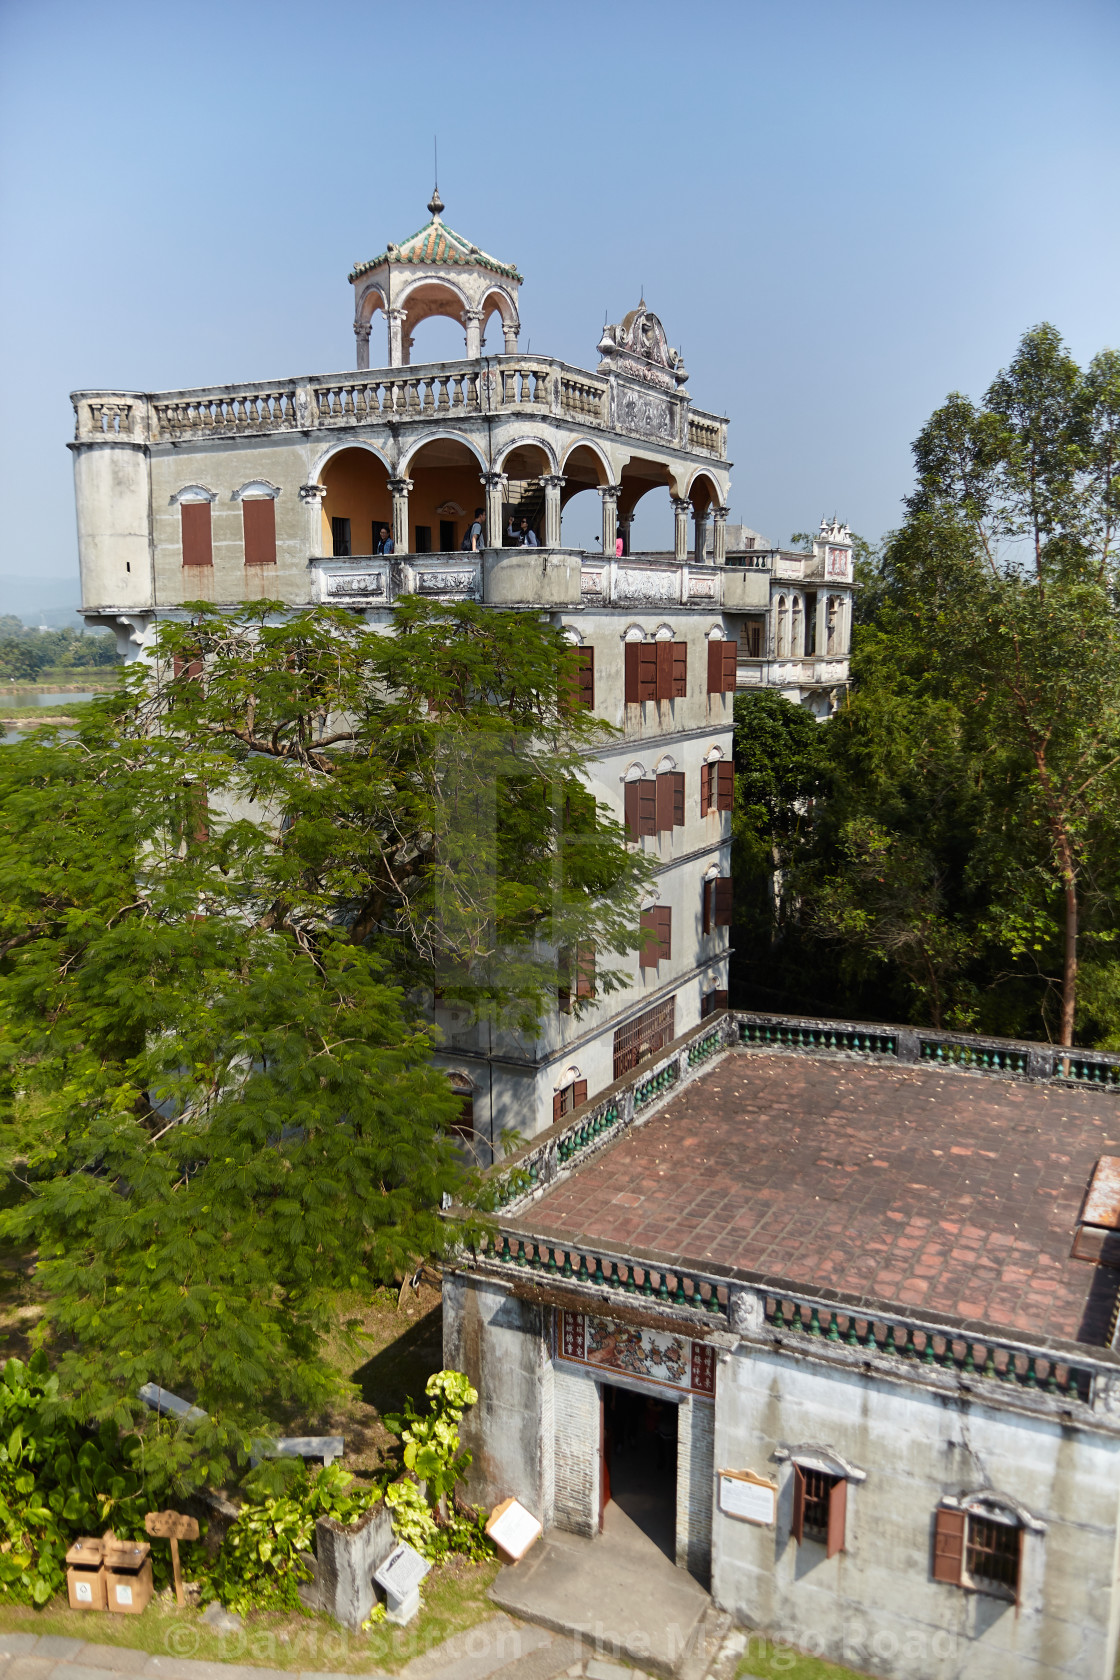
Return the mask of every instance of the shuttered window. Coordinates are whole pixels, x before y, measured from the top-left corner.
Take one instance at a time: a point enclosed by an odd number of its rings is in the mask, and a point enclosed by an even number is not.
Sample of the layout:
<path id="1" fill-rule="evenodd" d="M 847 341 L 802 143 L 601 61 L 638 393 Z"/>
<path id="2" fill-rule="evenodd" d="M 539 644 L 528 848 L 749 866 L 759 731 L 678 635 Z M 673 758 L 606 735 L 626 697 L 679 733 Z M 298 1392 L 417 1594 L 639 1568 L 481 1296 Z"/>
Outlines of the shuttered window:
<path id="1" fill-rule="evenodd" d="M 760 659 L 763 655 L 764 618 L 745 618 L 741 628 L 739 640 L 739 655 L 746 659 Z"/>
<path id="2" fill-rule="evenodd" d="M 657 831 L 657 778 L 646 777 L 641 779 L 627 782 L 624 788 L 624 814 L 627 838 L 632 840 L 644 835 L 655 835 Z"/>
<path id="3" fill-rule="evenodd" d="M 950 1509 L 939 1509 L 936 1513 L 934 1535 L 932 1573 L 933 1580 L 956 1585 L 963 1585 L 965 1533 L 967 1520 L 964 1512 Z"/>
<path id="4" fill-rule="evenodd" d="M 718 877 L 703 882 L 702 930 L 706 934 L 719 927 L 730 927 L 732 920 L 733 898 L 733 884 L 730 877 Z"/>
<path id="5" fill-rule="evenodd" d="M 711 811 L 732 811 L 734 802 L 734 765 L 728 761 L 714 761 L 702 765 L 700 780 L 700 812 L 703 817 Z"/>
<path id="6" fill-rule="evenodd" d="M 1005 1521 L 978 1512 L 941 1508 L 935 1514 L 932 1572 L 933 1580 L 1017 1601 L 1019 1597 L 1023 1528 L 1015 1521 Z"/>
<path id="7" fill-rule="evenodd" d="M 595 997 L 596 950 L 592 943 L 580 943 L 575 948 L 565 947 L 560 950 L 558 958 L 558 1000 L 561 1013 L 571 1013 L 572 986 L 574 981 L 574 994 L 577 999 Z"/>
<path id="8" fill-rule="evenodd" d="M 736 687 L 737 644 L 733 641 L 723 640 L 714 640 L 708 642 L 708 694 L 733 692 Z"/>
<path id="9" fill-rule="evenodd" d="M 553 1100 L 553 1118 L 554 1122 L 559 1120 L 586 1102 L 588 1089 L 586 1080 L 577 1080 L 555 1093 Z"/>
<path id="10" fill-rule="evenodd" d="M 846 1505 L 847 1482 L 845 1478 L 795 1464 L 793 1468 L 793 1513 L 790 1536 L 799 1544 L 809 1539 L 825 1545 L 828 1558 L 845 1549 Z"/>
<path id="11" fill-rule="evenodd" d="M 203 661 L 201 655 L 189 656 L 176 653 L 173 657 L 173 676 L 177 678 L 184 677 L 188 680 L 195 680 L 200 679 L 203 673 Z"/>
<path id="12" fill-rule="evenodd" d="M 183 567 L 213 567 L 211 519 L 211 504 L 207 502 L 182 502 L 180 506 L 181 524 L 182 561 Z"/>
<path id="13" fill-rule="evenodd" d="M 642 932 L 654 936 L 644 940 L 640 957 L 640 968 L 657 968 L 660 961 L 671 958 L 671 909 L 667 907 L 657 907 L 641 912 L 640 924 Z"/>
<path id="14" fill-rule="evenodd" d="M 713 1014 L 728 1007 L 728 993 L 726 989 L 713 989 L 701 996 L 700 1019 L 704 1020 Z"/>
<path id="15" fill-rule="evenodd" d="M 684 772 L 662 772 L 655 778 L 656 788 L 656 829 L 658 833 L 683 825 L 685 818 L 684 795 Z"/>
<path id="16" fill-rule="evenodd" d="M 244 498 L 242 502 L 245 565 L 249 566 L 276 564 L 275 503 L 272 498 Z"/>
<path id="17" fill-rule="evenodd" d="M 636 704 L 657 699 L 657 652 L 659 644 L 646 642 L 628 642 L 625 647 L 625 700 L 627 704 Z"/>
<path id="18" fill-rule="evenodd" d="M 593 709 L 595 704 L 595 663 L 593 647 L 583 647 L 578 650 L 579 654 L 578 685 L 578 704 L 588 709 Z"/>

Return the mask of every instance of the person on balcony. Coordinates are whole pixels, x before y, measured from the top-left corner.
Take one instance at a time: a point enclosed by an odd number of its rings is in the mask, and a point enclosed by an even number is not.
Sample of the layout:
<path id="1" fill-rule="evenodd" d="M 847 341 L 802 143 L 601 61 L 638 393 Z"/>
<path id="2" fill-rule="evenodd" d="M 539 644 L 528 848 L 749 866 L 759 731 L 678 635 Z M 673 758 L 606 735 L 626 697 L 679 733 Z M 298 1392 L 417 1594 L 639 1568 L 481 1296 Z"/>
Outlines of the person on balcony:
<path id="1" fill-rule="evenodd" d="M 463 551 L 478 552 L 484 545 L 484 509 L 480 507 L 474 510 L 474 516 L 461 545 Z"/>
<path id="2" fill-rule="evenodd" d="M 388 526 L 383 524 L 379 527 L 379 538 L 375 546 L 375 554 L 381 555 L 386 554 L 391 554 L 395 552 L 395 546 Z"/>
<path id="3" fill-rule="evenodd" d="M 511 519 L 508 534 L 512 546 L 519 546 L 538 547 L 539 543 L 535 532 L 529 524 L 527 516 L 522 515 L 518 527 Z"/>

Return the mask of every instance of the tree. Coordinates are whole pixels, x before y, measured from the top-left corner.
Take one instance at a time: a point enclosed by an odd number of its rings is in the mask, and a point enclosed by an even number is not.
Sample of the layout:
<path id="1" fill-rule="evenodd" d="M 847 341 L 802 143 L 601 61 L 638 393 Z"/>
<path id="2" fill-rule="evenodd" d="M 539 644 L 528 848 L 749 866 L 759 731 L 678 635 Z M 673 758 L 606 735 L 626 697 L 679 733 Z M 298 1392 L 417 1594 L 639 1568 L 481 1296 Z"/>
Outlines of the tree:
<path id="1" fill-rule="evenodd" d="M 189 1396 L 206 1415 L 176 1434 L 142 1419 L 146 1470 L 184 1487 L 222 1476 L 287 1410 L 314 1411 L 340 1386 L 322 1348 L 336 1290 L 397 1278 L 457 1235 L 438 1213 L 443 1199 L 463 1193 L 466 1171 L 447 1136 L 458 1102 L 429 1060 L 435 1044 L 428 1007 L 435 984 L 506 1021 L 528 1024 L 555 998 L 557 945 L 590 938 L 604 954 L 636 948 L 642 866 L 587 794 L 580 766 L 604 728 L 572 704 L 573 656 L 557 631 L 534 617 L 403 602 L 393 637 L 343 613 L 288 614 L 271 602 L 228 617 L 199 606 L 184 623 L 162 625 L 155 669 L 133 668 L 120 695 L 96 706 L 75 741 L 35 739 L 0 754 L 0 1004 L 11 1125 L 34 1128 L 22 1204 L 2 1217 L 9 1240 L 38 1240 L 48 1328 L 63 1388 L 79 1416 L 125 1423 L 147 1379 Z M 616 983 L 605 961 L 596 983 Z"/>

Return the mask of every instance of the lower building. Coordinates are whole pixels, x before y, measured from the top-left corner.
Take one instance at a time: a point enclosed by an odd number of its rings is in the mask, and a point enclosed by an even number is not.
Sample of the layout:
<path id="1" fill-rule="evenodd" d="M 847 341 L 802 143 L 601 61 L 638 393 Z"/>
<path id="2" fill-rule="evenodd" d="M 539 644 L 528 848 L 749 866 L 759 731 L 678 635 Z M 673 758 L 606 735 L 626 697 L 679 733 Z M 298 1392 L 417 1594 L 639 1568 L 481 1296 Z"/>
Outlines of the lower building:
<path id="1" fill-rule="evenodd" d="M 1112 1680 L 1119 1624 L 1120 1362 L 1114 1347 L 1120 1270 L 1120 1057 L 892 1028 L 719 1013 L 537 1138 L 501 1170 L 496 1234 L 447 1275 L 444 1362 L 468 1372 L 481 1397 L 469 1423 L 474 1498 L 489 1504 L 514 1494 L 550 1527 L 596 1537 L 618 1478 L 641 1462 L 677 1559 L 736 1620 L 867 1672 L 916 1680 Z"/>

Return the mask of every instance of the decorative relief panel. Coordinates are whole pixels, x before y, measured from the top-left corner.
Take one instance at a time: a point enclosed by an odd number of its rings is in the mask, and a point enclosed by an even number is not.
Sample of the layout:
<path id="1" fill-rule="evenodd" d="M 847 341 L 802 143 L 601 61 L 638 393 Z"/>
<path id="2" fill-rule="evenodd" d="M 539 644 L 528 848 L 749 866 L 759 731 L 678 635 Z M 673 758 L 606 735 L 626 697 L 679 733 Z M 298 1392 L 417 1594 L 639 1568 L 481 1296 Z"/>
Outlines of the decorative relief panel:
<path id="1" fill-rule="evenodd" d="M 372 573 L 354 575 L 327 575 L 324 580 L 325 586 L 325 595 L 329 598 L 385 598 L 386 590 L 384 574 Z"/>
<path id="2" fill-rule="evenodd" d="M 677 569 L 660 571 L 618 566 L 615 580 L 615 598 L 629 601 L 680 602 L 681 574 Z"/>
<path id="3" fill-rule="evenodd" d="M 581 567 L 581 594 L 600 596 L 604 595 L 604 568 Z"/>
<path id="4" fill-rule="evenodd" d="M 709 598 L 714 599 L 717 595 L 717 579 L 711 575 L 697 575 L 690 572 L 688 578 L 688 598 Z"/>
<path id="5" fill-rule="evenodd" d="M 459 570 L 415 570 L 414 575 L 416 593 L 430 595 L 462 595 L 478 593 L 478 573 L 473 569 Z"/>
<path id="6" fill-rule="evenodd" d="M 615 1370 L 631 1378 L 702 1394 L 715 1393 L 715 1353 L 707 1344 L 645 1327 L 619 1324 L 607 1319 L 564 1310 L 560 1311 L 556 1353 L 560 1358 L 607 1371 Z"/>
<path id="7" fill-rule="evenodd" d="M 827 549 L 826 566 L 826 574 L 828 578 L 845 581 L 850 579 L 850 550 L 831 546 Z"/>
<path id="8" fill-rule="evenodd" d="M 651 438 L 670 440 L 674 437 L 673 412 L 669 401 L 666 397 L 620 387 L 618 393 L 618 414 L 620 423 L 625 429 Z"/>

